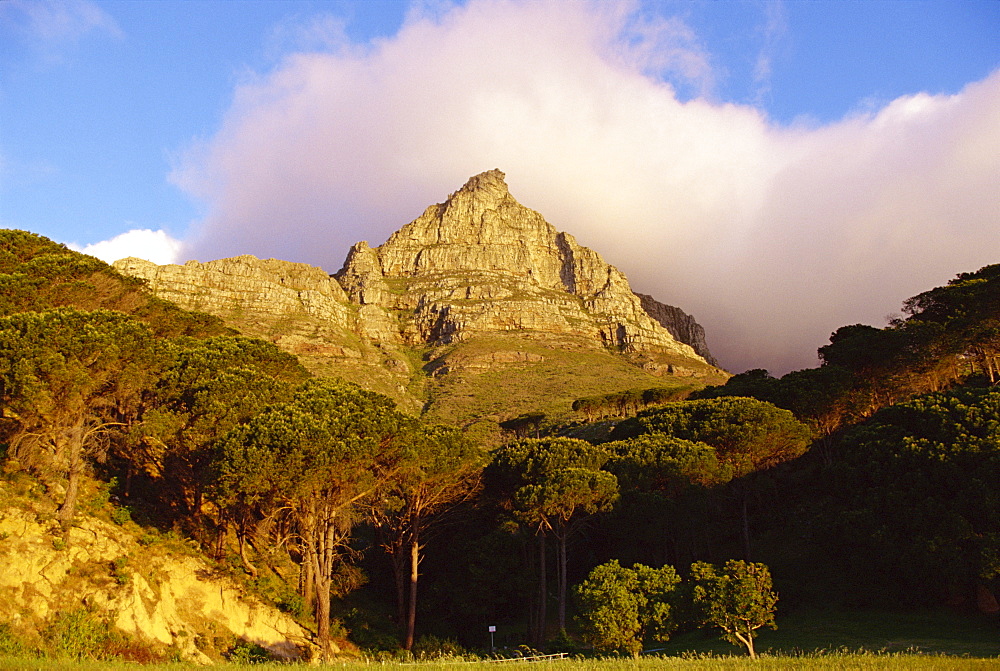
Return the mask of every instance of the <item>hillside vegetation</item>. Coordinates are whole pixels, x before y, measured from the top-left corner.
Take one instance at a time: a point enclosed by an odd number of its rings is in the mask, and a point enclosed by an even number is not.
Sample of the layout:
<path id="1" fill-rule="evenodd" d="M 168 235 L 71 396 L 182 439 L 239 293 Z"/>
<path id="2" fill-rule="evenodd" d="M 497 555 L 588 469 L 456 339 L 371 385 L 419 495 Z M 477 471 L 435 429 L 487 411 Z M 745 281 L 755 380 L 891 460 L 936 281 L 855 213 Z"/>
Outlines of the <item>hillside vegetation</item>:
<path id="1" fill-rule="evenodd" d="M 985 632 L 999 633 L 1000 547 L 1000 266 L 989 266 L 906 301 L 906 317 L 884 328 L 844 326 L 820 352 L 823 365 L 777 378 L 755 370 L 704 390 L 658 377 L 653 385 L 619 355 L 574 348 L 573 342 L 480 337 L 441 345 L 424 359 L 436 397 L 423 418 L 401 411 L 389 397 L 343 381 L 311 375 L 296 357 L 270 342 L 228 332 L 218 320 L 170 306 L 105 265 L 29 234 L 4 231 L 4 315 L 0 320 L 0 437 L 3 561 L 44 575 L 49 594 L 25 578 L 4 583 L 6 610 L 0 610 L 0 650 L 114 658 L 274 654 L 295 637 L 288 630 L 279 645 L 250 630 L 211 633 L 204 608 L 159 629 L 149 624 L 181 590 L 170 582 L 173 542 L 186 548 L 194 583 L 216 573 L 267 613 L 248 620 L 285 617 L 303 631 L 294 652 L 331 659 L 357 646 L 373 654 L 406 649 L 427 655 L 483 648 L 487 626 L 497 626 L 497 647 L 631 652 L 665 644 L 678 653 L 723 635 L 752 651 L 754 638 L 768 623 L 811 619 L 824 609 L 947 610 Z M 92 632 L 99 645 L 60 651 L 67 629 Z M 728 615 L 759 603 L 759 620 L 732 634 Z M 524 373 L 524 390 L 490 368 L 498 362 Z M 455 426 L 472 417 L 494 417 L 491 428 Z"/>

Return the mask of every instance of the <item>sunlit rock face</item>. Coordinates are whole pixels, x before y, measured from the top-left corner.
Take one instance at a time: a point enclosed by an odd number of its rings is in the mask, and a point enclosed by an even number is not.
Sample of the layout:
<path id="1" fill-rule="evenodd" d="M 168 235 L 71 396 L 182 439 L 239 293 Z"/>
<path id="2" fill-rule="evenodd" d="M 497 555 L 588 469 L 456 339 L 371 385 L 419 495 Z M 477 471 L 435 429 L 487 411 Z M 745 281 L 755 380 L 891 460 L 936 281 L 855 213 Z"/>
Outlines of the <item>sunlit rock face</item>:
<path id="1" fill-rule="evenodd" d="M 141 543 L 135 535 L 118 526 L 81 513 L 65 531 L 53 518 L 54 505 L 49 501 L 20 497 L 7 485 L 0 483 L 0 494 L 9 505 L 0 509 L 0 535 L 5 539 L 0 546 L 0 621 L 14 624 L 21 633 L 40 632 L 59 614 L 85 610 L 149 645 L 174 648 L 186 660 L 205 664 L 214 661 L 199 648 L 200 642 L 224 634 L 262 645 L 277 657 L 290 659 L 310 656 L 309 634 L 290 616 L 261 602 L 200 558 L 171 551 L 166 543 Z"/>
<path id="2" fill-rule="evenodd" d="M 318 267 L 247 255 L 214 261 L 160 266 L 137 259 L 125 259 L 114 264 L 123 273 L 145 279 L 156 294 L 185 308 L 212 313 L 246 335 L 268 339 L 297 356 L 316 375 L 341 377 L 390 396 L 415 414 L 433 404 L 425 380 L 478 366 L 497 369 L 521 366 L 530 360 L 491 352 L 449 352 L 443 365 L 438 350 L 497 336 L 557 349 L 619 355 L 651 376 L 714 379 L 720 374 L 705 344 L 703 329 L 684 312 L 633 292 L 626 277 L 596 252 L 578 244 L 571 235 L 557 231 L 542 215 L 518 203 L 509 192 L 502 171 L 492 170 L 472 177 L 463 187 L 398 230 L 379 248 L 359 241 L 350 250 L 339 272 L 332 277 Z M 524 354 L 532 348 L 506 340 L 500 349 Z"/>
<path id="3" fill-rule="evenodd" d="M 402 335 L 408 342 L 447 343 L 465 339 L 477 333 L 516 330 L 587 336 L 596 344 L 628 352 L 661 349 L 702 359 L 690 345 L 680 341 L 644 310 L 639 297 L 632 292 L 626 277 L 594 251 L 578 244 L 570 234 L 558 232 L 540 214 L 518 203 L 509 192 L 502 172 L 495 169 L 473 177 L 443 203 L 430 206 L 419 218 L 401 228 L 377 249 L 360 242 L 351 251 L 337 278 L 353 300 L 404 313 Z"/>

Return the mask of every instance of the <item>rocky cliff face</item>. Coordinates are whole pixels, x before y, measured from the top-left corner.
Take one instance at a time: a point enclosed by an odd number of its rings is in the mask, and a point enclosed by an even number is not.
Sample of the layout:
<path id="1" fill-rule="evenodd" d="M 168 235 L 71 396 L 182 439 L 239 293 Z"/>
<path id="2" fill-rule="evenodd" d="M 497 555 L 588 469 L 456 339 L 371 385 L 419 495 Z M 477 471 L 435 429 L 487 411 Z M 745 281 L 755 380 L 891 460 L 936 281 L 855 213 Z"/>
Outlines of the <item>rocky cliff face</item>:
<path id="1" fill-rule="evenodd" d="M 354 301 L 404 313 L 402 336 L 407 343 L 447 344 L 488 332 L 523 331 L 578 335 L 626 353 L 658 349 L 700 359 L 694 349 L 677 339 L 646 313 L 624 275 L 592 250 L 579 245 L 571 235 L 557 231 L 538 213 L 519 204 L 509 193 L 502 171 L 494 170 L 475 176 L 443 203 L 431 206 L 421 216 L 395 233 L 381 246 L 372 250 L 365 242 L 354 246 L 337 278 Z"/>
<path id="2" fill-rule="evenodd" d="M 339 376 L 394 398 L 405 408 L 416 412 L 422 404 L 406 391 L 414 372 L 406 356 L 397 351 L 400 335 L 395 319 L 385 310 L 350 299 L 340 284 L 321 269 L 308 265 L 244 255 L 205 263 L 190 261 L 183 265 L 158 265 L 136 258 L 123 259 L 113 264 L 120 272 L 146 280 L 155 294 L 187 309 L 203 311 L 222 317 L 227 324 L 247 335 L 271 340 L 283 349 L 299 356 L 305 366 L 316 374 Z"/>
<path id="3" fill-rule="evenodd" d="M 85 610 L 149 644 L 177 650 L 187 660 L 210 664 L 218 651 L 205 643 L 215 638 L 240 639 L 261 645 L 278 657 L 289 659 L 311 657 L 310 634 L 287 615 L 259 601 L 196 556 L 173 553 L 162 542 L 140 543 L 135 535 L 116 525 L 81 513 L 64 532 L 53 519 L 54 505 L 14 495 L 7 484 L 0 483 L 0 493 L 7 504 L 0 511 L 0 563 L 0 621 L 10 624 L 18 634 L 31 639 L 59 614 Z"/>
<path id="4" fill-rule="evenodd" d="M 661 303 L 648 294 L 635 293 L 640 299 L 643 309 L 654 319 L 670 332 L 674 338 L 691 346 L 705 361 L 714 366 L 718 366 L 718 362 L 710 352 L 705 339 L 705 330 L 693 317 L 676 307 Z"/>
<path id="5" fill-rule="evenodd" d="M 376 249 L 361 241 L 352 247 L 340 271 L 333 278 L 313 266 L 247 256 L 179 266 L 159 266 L 132 258 L 114 264 L 123 273 L 147 279 L 153 291 L 185 308 L 213 313 L 245 334 L 269 339 L 297 356 L 316 374 L 339 376 L 391 396 L 412 412 L 440 409 L 450 401 L 434 394 L 484 386 L 485 379 L 472 379 L 470 371 L 524 370 L 549 366 L 547 378 L 560 378 L 557 352 L 575 352 L 577 371 L 568 376 L 579 381 L 582 370 L 590 368 L 599 379 L 609 366 L 618 371 L 610 385 L 658 386 L 658 376 L 715 383 L 725 379 L 704 344 L 704 330 L 681 311 L 634 294 L 625 275 L 567 233 L 559 232 L 538 213 L 518 203 L 509 192 L 502 171 L 492 170 L 473 177 L 443 203 L 433 205 Z M 619 366 L 641 370 L 646 382 L 620 370 Z M 592 394 L 599 381 L 594 378 L 579 395 Z M 430 381 L 450 375 L 451 386 Z M 503 351 L 491 351 L 484 342 L 496 343 Z"/>

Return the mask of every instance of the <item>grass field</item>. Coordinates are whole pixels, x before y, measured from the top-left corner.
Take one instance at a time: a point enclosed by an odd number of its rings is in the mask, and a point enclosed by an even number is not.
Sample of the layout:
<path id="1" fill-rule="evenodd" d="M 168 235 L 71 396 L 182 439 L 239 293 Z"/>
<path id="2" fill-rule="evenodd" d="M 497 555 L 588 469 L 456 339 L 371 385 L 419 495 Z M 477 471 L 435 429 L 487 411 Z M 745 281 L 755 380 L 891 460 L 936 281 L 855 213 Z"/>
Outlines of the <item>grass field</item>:
<path id="1" fill-rule="evenodd" d="M 899 653 L 886 654 L 830 652 L 793 656 L 778 656 L 762 655 L 755 661 L 745 657 L 723 656 L 671 657 L 649 656 L 638 659 L 569 659 L 556 661 L 499 663 L 451 661 L 419 662 L 406 664 L 395 662 L 353 662 L 337 663 L 319 668 L 340 669 L 344 671 L 361 671 L 383 669 L 430 671 L 464 670 L 473 671 L 495 671 L 500 669 L 527 668 L 534 671 L 651 671 L 658 669 L 685 671 L 776 671 L 803 669 L 862 671 L 899 670 L 933 671 L 1000 668 L 1000 659 L 992 659 Z M 66 669 L 72 671 L 185 671 L 204 667 L 180 663 L 145 665 L 109 662 L 81 662 L 62 660 L 0 659 L 0 670 L 51 671 Z M 255 671 L 306 671 L 318 667 L 301 664 L 259 664 L 253 665 L 223 664 L 213 667 L 229 671 L 240 670 Z"/>
<path id="2" fill-rule="evenodd" d="M 346 660 L 323 667 L 348 671 L 387 669 L 427 671 L 463 670 L 480 671 L 525 668 L 535 671 L 643 671 L 658 669 L 685 671 L 752 671 L 799 669 L 875 671 L 884 669 L 897 670 L 1000 669 L 1000 620 L 995 616 L 973 616 L 944 612 L 885 612 L 801 611 L 778 620 L 779 630 L 763 632 L 757 640 L 758 660 L 750 660 L 737 648 L 701 632 L 680 635 L 654 653 L 638 658 L 571 659 L 531 662 L 503 662 L 467 661 L 461 658 L 416 662 Z M 121 662 L 0 657 L 0 670 L 73 671 L 184 671 L 202 668 L 193 664 L 179 663 L 141 665 Z M 306 671 L 317 667 L 303 664 L 228 664 L 213 667 L 228 670 Z"/>
<path id="3" fill-rule="evenodd" d="M 762 653 L 792 655 L 819 650 L 841 650 L 898 653 L 906 651 L 940 655 L 994 658 L 995 668 L 1000 669 L 1000 620 L 995 616 L 973 616 L 941 611 L 872 612 L 860 611 L 800 611 L 793 614 L 778 615 L 778 630 L 762 630 L 755 644 L 757 651 Z M 729 655 L 737 651 L 735 647 L 706 633 L 695 632 L 677 636 L 663 646 L 661 652 L 668 655 L 691 654 Z"/>

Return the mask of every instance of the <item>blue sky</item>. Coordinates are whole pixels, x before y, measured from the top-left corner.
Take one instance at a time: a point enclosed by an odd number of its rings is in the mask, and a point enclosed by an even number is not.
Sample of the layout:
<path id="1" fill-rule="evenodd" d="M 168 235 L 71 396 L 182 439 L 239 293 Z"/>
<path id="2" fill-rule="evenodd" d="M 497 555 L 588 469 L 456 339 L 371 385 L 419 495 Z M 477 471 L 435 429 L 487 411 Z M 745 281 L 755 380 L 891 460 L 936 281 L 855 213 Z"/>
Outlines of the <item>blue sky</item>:
<path id="1" fill-rule="evenodd" d="M 694 313 L 708 328 L 710 343 L 731 370 L 760 366 L 780 371 L 812 364 L 829 331 L 844 323 L 881 321 L 908 296 L 1000 258 L 997 172 L 1000 2 L 619 2 L 472 0 L 468 2 L 182 2 L 6 0 L 0 7 L 0 227 L 27 229 L 106 257 L 128 252 L 162 261 L 252 253 L 312 263 L 336 272 L 351 242 L 364 238 L 374 244 L 461 185 L 470 174 L 495 167 L 505 170 L 514 196 L 622 268 L 638 288 Z M 88 247 L 140 229 L 151 233 L 119 239 L 118 247 Z"/>

